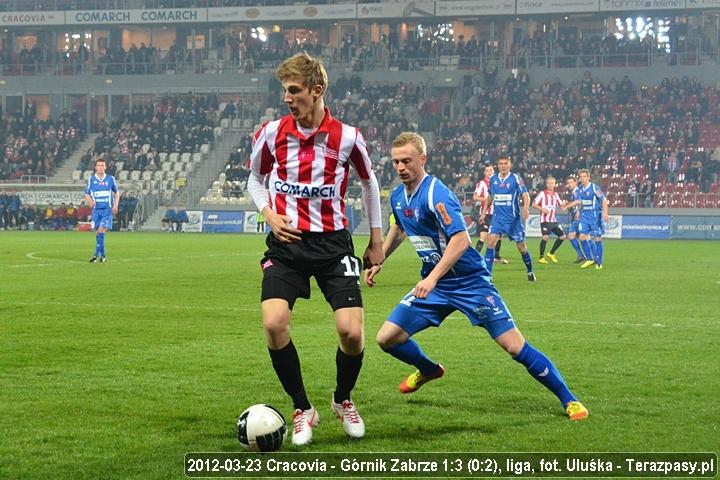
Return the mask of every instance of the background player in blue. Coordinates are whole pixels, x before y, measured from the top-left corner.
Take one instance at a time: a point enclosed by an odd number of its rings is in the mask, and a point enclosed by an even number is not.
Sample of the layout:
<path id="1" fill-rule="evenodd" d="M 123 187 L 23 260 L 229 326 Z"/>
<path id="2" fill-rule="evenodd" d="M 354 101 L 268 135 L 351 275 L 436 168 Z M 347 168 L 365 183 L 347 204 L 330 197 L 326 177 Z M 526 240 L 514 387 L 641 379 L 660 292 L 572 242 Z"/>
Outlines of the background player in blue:
<path id="1" fill-rule="evenodd" d="M 570 208 L 580 204 L 580 216 L 578 230 L 582 249 L 586 260 L 580 268 L 587 268 L 593 265 L 598 269 L 603 269 L 603 253 L 604 249 L 602 239 L 604 232 L 604 222 L 609 220 L 607 198 L 599 187 L 595 184 L 590 182 L 590 175 L 588 169 L 581 169 L 579 175 L 581 184 L 578 188 L 577 199 L 565 206 Z M 595 239 L 594 254 L 591 243 L 591 236 Z"/>
<path id="2" fill-rule="evenodd" d="M 112 229 L 113 215 L 117 214 L 119 201 L 119 194 L 116 182 L 114 177 L 105 173 L 106 167 L 106 162 L 102 159 L 97 159 L 95 163 L 95 173 L 89 177 L 85 192 L 85 198 L 92 210 L 92 225 L 96 232 L 96 246 L 94 254 L 90 260 L 90 263 L 105 262 L 106 258 L 104 242 L 105 232 Z"/>
<path id="3" fill-rule="evenodd" d="M 578 189 L 576 177 L 569 176 L 566 181 L 567 192 L 566 199 L 567 201 L 561 208 L 568 211 L 570 225 L 569 226 L 568 238 L 577 255 L 574 263 L 582 263 L 586 260 L 580 246 L 578 238 L 579 214 L 579 209 L 575 207 L 568 208 L 569 204 L 578 199 L 577 195 Z"/>
<path id="4" fill-rule="evenodd" d="M 527 269 L 527 279 L 534 283 L 536 279 L 533 269 L 531 256 L 525 243 L 525 228 L 524 223 L 529 215 L 530 198 L 528 192 L 519 176 L 511 172 L 511 160 L 505 155 L 498 160 L 498 167 L 499 173 L 494 175 L 490 178 L 489 193 L 486 199 L 486 211 L 490 201 L 494 202 L 494 212 L 489 231 L 488 242 L 485 255 L 488 270 L 492 272 L 496 244 L 501 235 L 505 235 L 511 240 L 515 242 Z"/>
<path id="5" fill-rule="evenodd" d="M 588 416 L 588 411 L 570 391 L 562 377 L 550 359 L 527 342 L 517 328 L 503 300 L 492 283 L 482 255 L 473 248 L 458 199 L 441 181 L 425 172 L 426 150 L 424 139 L 416 133 L 404 132 L 395 139 L 392 146 L 392 163 L 402 183 L 391 194 L 391 208 L 395 217 L 383 245 L 385 258 L 389 257 L 405 238 L 409 238 L 422 262 L 421 279 L 416 285 L 399 303 L 379 330 L 376 340 L 382 349 L 396 358 L 417 368 L 415 372 L 404 379 L 399 387 L 401 393 L 415 393 L 424 383 L 444 376 L 444 368 L 426 355 L 412 336 L 428 327 L 437 326 L 454 311 L 459 310 L 469 318 L 472 325 L 484 327 L 493 339 L 518 362 L 525 366 L 530 374 L 558 397 L 572 420 L 579 420 Z M 373 287 L 381 264 L 368 269 L 366 280 L 368 286 Z"/>

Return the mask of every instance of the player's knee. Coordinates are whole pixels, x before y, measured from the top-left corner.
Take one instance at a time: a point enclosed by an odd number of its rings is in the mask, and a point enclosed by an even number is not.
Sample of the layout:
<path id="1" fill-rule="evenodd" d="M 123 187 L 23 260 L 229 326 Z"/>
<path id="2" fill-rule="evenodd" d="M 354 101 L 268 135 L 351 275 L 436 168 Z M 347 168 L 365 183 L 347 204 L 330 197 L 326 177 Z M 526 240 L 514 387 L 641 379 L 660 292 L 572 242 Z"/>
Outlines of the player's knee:
<path id="1" fill-rule="evenodd" d="M 338 332 L 340 339 L 341 344 L 347 347 L 355 347 L 363 345 L 363 333 L 362 329 L 357 329 L 353 328 L 351 329 L 345 329 Z"/>
<path id="2" fill-rule="evenodd" d="M 542 240 L 547 241 L 549 240 L 549 236 L 547 235 L 543 235 L 542 238 Z"/>
<path id="3" fill-rule="evenodd" d="M 380 331 L 376 337 L 376 342 L 381 349 L 386 350 L 390 348 L 397 343 L 394 339 Z"/>

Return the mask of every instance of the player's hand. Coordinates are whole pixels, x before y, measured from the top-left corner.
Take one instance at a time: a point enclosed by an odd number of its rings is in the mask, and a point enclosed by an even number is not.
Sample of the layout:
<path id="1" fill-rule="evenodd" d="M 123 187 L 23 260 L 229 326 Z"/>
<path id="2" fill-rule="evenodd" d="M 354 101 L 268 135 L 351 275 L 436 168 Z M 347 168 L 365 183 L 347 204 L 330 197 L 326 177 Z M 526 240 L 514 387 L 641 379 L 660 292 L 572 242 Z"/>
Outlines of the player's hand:
<path id="1" fill-rule="evenodd" d="M 382 265 L 374 265 L 367 269 L 365 273 L 365 282 L 367 286 L 372 288 L 376 285 L 375 276 L 382 270 Z"/>
<path id="2" fill-rule="evenodd" d="M 528 219 L 529 215 L 529 210 L 524 208 L 523 210 L 522 208 L 522 217 L 523 221 L 526 221 Z"/>
<path id="3" fill-rule="evenodd" d="M 545 214 L 549 214 L 550 212 L 550 210 L 544 207 L 541 210 L 541 212 Z"/>
<path id="4" fill-rule="evenodd" d="M 274 212 L 273 212 L 266 216 L 266 222 L 270 227 L 273 233 L 278 240 L 284 243 L 291 243 L 299 241 L 301 238 L 301 231 L 291 226 L 291 219 L 285 215 L 280 215 Z"/>
<path id="5" fill-rule="evenodd" d="M 374 266 L 378 266 L 382 264 L 385 260 L 385 256 L 381 241 L 376 244 L 371 243 L 367 248 L 364 253 L 363 258 L 363 268 L 368 269 Z"/>
<path id="6" fill-rule="evenodd" d="M 117 206 L 113 206 L 111 212 L 112 210 L 112 215 L 117 215 L 118 211 L 118 207 Z"/>
<path id="7" fill-rule="evenodd" d="M 90 209 L 94 209 L 94 208 L 96 204 L 96 202 L 94 201 L 90 201 L 89 203 L 89 207 Z"/>
<path id="8" fill-rule="evenodd" d="M 603 214 L 602 219 L 603 217 L 603 221 L 608 222 L 609 220 L 609 215 L 607 214 Z"/>
<path id="9" fill-rule="evenodd" d="M 436 285 L 436 281 L 429 277 L 424 279 L 417 283 L 413 291 L 413 295 L 417 298 L 422 298 L 420 299 L 426 298 Z"/>

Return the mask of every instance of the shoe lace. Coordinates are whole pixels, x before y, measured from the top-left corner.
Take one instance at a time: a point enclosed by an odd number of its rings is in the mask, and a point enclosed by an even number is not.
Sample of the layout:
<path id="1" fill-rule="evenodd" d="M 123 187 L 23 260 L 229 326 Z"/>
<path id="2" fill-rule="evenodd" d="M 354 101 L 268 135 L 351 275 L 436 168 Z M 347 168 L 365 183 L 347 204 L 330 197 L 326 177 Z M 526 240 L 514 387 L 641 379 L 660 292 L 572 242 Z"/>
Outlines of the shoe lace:
<path id="1" fill-rule="evenodd" d="M 303 429 L 305 420 L 303 412 L 301 410 L 297 410 L 293 415 L 293 425 L 294 433 L 298 433 L 302 431 Z"/>
<path id="2" fill-rule="evenodd" d="M 359 423 L 359 415 L 353 403 L 349 401 L 345 401 L 342 405 L 344 417 L 348 419 L 352 423 Z"/>

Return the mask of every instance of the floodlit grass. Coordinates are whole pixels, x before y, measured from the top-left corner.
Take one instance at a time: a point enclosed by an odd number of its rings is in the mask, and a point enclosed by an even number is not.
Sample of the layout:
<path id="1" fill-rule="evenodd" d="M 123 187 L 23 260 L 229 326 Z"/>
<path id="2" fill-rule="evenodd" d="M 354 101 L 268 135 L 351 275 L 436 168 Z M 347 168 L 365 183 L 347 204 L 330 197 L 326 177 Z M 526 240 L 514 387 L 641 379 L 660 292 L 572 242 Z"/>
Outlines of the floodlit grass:
<path id="1" fill-rule="evenodd" d="M 571 262 L 575 255 L 567 244 L 559 251 L 560 265 L 536 265 L 538 284 L 529 284 L 514 246 L 506 242 L 502 253 L 513 263 L 495 268 L 495 280 L 525 337 L 554 360 L 571 387 L 592 413 L 587 422 L 567 421 L 557 400 L 495 345 L 482 329 L 472 328 L 464 317 L 454 313 L 441 328 L 422 332 L 416 337 L 431 357 L 445 364 L 447 375 L 410 396 L 399 395 L 396 385 L 412 369 L 380 351 L 372 339 L 385 317 L 418 280 L 419 260 L 406 244 L 386 264 L 376 289 L 365 289 L 367 347 L 364 368 L 353 396 L 367 423 L 367 437 L 360 441 L 349 441 L 327 406 L 334 387 L 336 337 L 331 311 L 316 288 L 310 301 L 297 301 L 291 330 L 301 357 L 306 388 L 322 419 L 309 451 L 720 451 L 718 340 L 720 336 L 720 253 L 713 242 L 607 241 L 605 270 L 581 270 Z M 292 408 L 271 368 L 262 330 L 259 306 L 263 238 L 255 235 L 111 233 L 106 240 L 109 263 L 87 264 L 94 245 L 91 233 L 0 232 L 0 437 L 0 478 L 183 478 L 183 455 L 189 451 L 239 451 L 234 434 L 236 416 L 251 403 L 271 403 L 289 416 Z M 365 238 L 357 237 L 356 244 L 364 249 Z M 537 252 L 537 240 L 530 240 L 532 252 Z"/>

